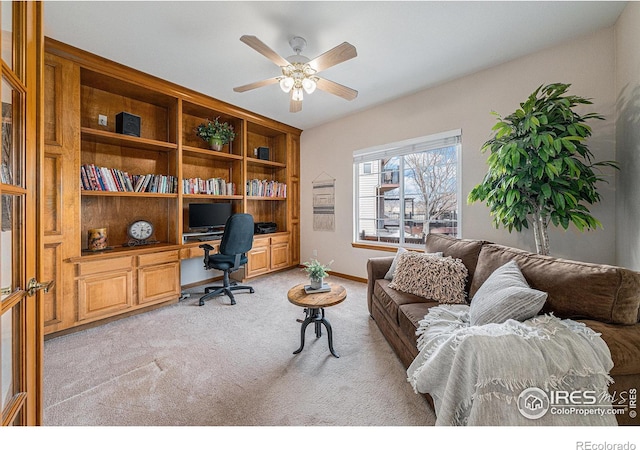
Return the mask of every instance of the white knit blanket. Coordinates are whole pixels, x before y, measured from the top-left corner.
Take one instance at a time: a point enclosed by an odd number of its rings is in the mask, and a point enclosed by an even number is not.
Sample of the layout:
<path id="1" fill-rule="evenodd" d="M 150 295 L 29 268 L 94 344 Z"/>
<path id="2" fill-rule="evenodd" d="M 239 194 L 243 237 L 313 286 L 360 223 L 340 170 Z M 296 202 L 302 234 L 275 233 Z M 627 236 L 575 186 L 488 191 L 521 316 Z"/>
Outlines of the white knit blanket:
<path id="1" fill-rule="evenodd" d="M 523 322 L 510 320 L 502 324 L 471 326 L 469 322 L 469 307 L 465 305 L 442 305 L 431 309 L 417 329 L 419 354 L 407 370 L 408 380 L 417 393 L 429 393 L 433 399 L 437 418 L 436 425 L 616 425 L 615 415 L 607 413 L 611 411 L 611 404 L 606 388 L 612 381 L 609 372 L 613 366 L 609 349 L 599 334 L 579 322 L 559 319 L 551 315 L 542 315 Z M 550 395 L 549 409 L 543 417 L 533 419 L 525 417 L 518 407 L 518 398 L 524 389 L 533 387 L 538 387 Z M 572 404 L 574 409 L 553 407 L 555 400 L 551 391 L 573 391 L 588 392 L 579 403 L 593 403 L 592 397 L 597 396 L 597 409 L 594 405 Z"/>

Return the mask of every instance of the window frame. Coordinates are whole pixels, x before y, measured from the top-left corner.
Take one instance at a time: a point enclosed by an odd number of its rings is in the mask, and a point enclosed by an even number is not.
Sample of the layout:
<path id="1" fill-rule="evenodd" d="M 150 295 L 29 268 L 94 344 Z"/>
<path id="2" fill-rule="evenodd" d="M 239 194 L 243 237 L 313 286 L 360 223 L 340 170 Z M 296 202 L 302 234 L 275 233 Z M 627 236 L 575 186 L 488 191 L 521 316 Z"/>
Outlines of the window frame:
<path id="1" fill-rule="evenodd" d="M 405 196 L 405 177 L 404 156 L 447 147 L 455 146 L 456 190 L 456 212 L 457 218 L 456 237 L 461 237 L 462 212 L 462 178 L 461 173 L 462 163 L 462 129 L 456 129 L 444 132 L 358 150 L 353 152 L 353 187 L 354 191 L 353 216 L 353 246 L 358 247 L 394 251 L 400 247 L 416 249 L 423 249 L 424 243 L 417 244 L 405 242 L 404 229 L 399 230 L 398 242 L 388 242 L 377 240 L 366 240 L 360 238 L 360 207 L 361 197 L 360 186 L 361 176 L 359 169 L 360 164 L 398 157 L 402 160 L 399 169 L 399 196 L 401 224 L 404 218 L 406 200 Z M 382 166 L 379 170 L 379 174 L 383 173 Z"/>

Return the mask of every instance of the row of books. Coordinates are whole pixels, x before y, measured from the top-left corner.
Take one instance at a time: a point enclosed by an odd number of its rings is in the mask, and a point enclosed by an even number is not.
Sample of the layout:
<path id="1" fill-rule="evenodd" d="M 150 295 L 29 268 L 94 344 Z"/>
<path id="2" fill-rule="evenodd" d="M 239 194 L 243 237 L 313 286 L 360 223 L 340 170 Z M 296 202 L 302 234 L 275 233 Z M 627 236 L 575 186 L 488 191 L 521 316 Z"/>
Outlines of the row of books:
<path id="1" fill-rule="evenodd" d="M 248 196 L 271 197 L 286 198 L 286 184 L 271 180 L 262 180 L 255 179 L 251 180 L 248 180 L 246 184 L 246 195 Z"/>
<path id="2" fill-rule="evenodd" d="M 178 181 L 176 177 L 169 175 L 157 175 L 153 174 L 141 175 L 130 175 L 126 172 L 116 169 L 96 166 L 92 164 L 83 164 L 81 168 L 81 189 L 88 191 L 133 192 L 162 193 L 177 193 Z M 207 179 L 191 178 L 182 180 L 182 194 L 236 195 L 236 185 L 221 178 L 213 178 Z M 263 180 L 253 179 L 246 182 L 246 196 L 286 198 L 286 184 L 271 180 Z"/>
<path id="3" fill-rule="evenodd" d="M 235 183 L 229 182 L 221 178 L 211 178 L 209 179 L 194 178 L 184 179 L 182 185 L 182 194 L 196 194 L 219 195 L 236 195 L 236 187 Z"/>
<path id="4" fill-rule="evenodd" d="M 147 175 L 130 175 L 126 172 L 116 169 L 96 166 L 93 164 L 85 164 L 81 166 L 81 189 L 88 191 L 131 192 L 168 193 L 177 193 L 177 178 L 173 176 L 167 175 L 145 174 Z"/>

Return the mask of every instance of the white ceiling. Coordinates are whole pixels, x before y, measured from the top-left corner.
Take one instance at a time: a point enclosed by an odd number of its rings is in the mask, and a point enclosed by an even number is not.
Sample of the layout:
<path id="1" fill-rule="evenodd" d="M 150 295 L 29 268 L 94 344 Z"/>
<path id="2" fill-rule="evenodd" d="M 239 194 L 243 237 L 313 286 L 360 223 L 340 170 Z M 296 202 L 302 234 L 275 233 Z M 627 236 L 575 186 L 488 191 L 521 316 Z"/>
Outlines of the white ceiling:
<path id="1" fill-rule="evenodd" d="M 283 2 L 213 1 L 45 1 L 45 35 L 120 63 L 302 129 L 308 129 L 329 121 L 556 44 L 614 24 L 626 2 L 598 1 L 575 2 L 507 1 L 406 1 L 350 1 L 287 1 Z M 301 113 L 290 113 L 288 96 L 276 84 L 243 93 L 234 92 L 233 87 L 281 75 L 278 66 L 238 40 L 244 34 L 255 35 L 283 57 L 293 54 L 287 40 L 294 35 L 303 36 L 308 44 L 302 55 L 313 58 L 346 40 L 357 48 L 357 57 L 322 72 L 320 76 L 360 91 L 358 97 L 351 102 L 321 91 L 305 96 Z"/>

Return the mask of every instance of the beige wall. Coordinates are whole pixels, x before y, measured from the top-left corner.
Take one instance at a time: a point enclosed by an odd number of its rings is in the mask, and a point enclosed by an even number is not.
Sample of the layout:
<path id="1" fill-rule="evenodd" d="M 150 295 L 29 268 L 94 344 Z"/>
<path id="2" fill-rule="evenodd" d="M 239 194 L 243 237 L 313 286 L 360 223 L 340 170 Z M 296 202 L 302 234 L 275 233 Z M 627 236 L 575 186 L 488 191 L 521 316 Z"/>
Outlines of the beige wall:
<path id="1" fill-rule="evenodd" d="M 616 61 L 616 82 L 617 104 L 616 138 L 617 158 L 623 168 L 618 178 L 616 197 L 617 213 L 617 238 L 618 264 L 640 271 L 640 202 L 638 195 L 640 191 L 640 2 L 630 2 L 621 15 L 615 27 Z"/>
<path id="2" fill-rule="evenodd" d="M 352 248 L 353 222 L 353 175 L 352 152 L 356 150 L 460 128 L 463 136 L 462 161 L 462 237 L 481 238 L 534 251 L 535 247 L 532 234 L 511 233 L 492 227 L 488 209 L 484 204 L 466 205 L 466 197 L 473 186 L 480 182 L 485 172 L 487 155 L 480 153 L 481 146 L 489 137 L 496 119 L 490 114 L 492 110 L 504 115 L 510 114 L 539 85 L 555 82 L 572 83 L 570 93 L 592 98 L 595 104 L 585 110 L 601 113 L 607 117 L 606 121 L 594 123 L 594 138 L 589 142 L 597 160 L 614 159 L 614 119 L 616 95 L 614 87 L 615 41 L 612 27 L 553 48 L 420 92 L 303 132 L 301 144 L 301 259 L 306 261 L 317 249 L 318 259 L 324 262 L 335 260 L 331 268 L 338 272 L 360 277 L 366 277 L 366 259 L 390 253 Z M 607 263 L 615 263 L 615 177 L 612 173 L 611 184 L 602 186 L 603 201 L 591 210 L 602 222 L 605 229 L 581 234 L 571 227 L 568 232 L 553 229 L 550 233 L 552 254 L 568 258 Z M 336 224 L 334 232 L 314 231 L 312 227 L 311 182 L 324 172 L 336 178 Z"/>

